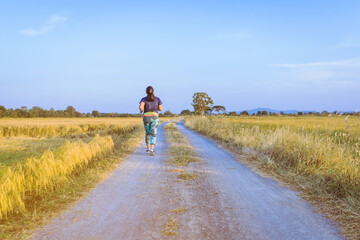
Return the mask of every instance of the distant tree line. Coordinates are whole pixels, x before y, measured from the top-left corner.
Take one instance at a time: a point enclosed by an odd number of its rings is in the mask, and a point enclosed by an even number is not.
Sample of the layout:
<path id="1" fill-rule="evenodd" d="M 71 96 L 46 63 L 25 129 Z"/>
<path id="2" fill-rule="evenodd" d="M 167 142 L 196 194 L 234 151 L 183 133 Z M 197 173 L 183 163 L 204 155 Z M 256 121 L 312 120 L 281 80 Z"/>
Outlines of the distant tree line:
<path id="1" fill-rule="evenodd" d="M 187 109 L 181 111 L 180 115 L 184 116 L 189 115 L 213 115 L 215 112 L 217 115 L 234 116 L 250 116 L 248 115 L 257 116 L 278 116 L 282 115 L 291 116 L 300 116 L 307 115 L 320 116 L 343 115 L 356 115 L 360 116 L 360 112 L 354 112 L 342 113 L 335 111 L 331 113 L 327 111 L 317 112 L 302 112 L 300 111 L 296 113 L 286 113 L 282 112 L 278 113 L 265 111 L 266 110 L 260 111 L 256 113 L 250 114 L 246 110 L 238 113 L 234 111 L 227 112 L 225 106 L 217 105 L 213 106 L 213 101 L 207 93 L 203 92 L 199 92 L 195 93 L 194 92 L 192 105 L 194 109 L 194 112 Z"/>
<path id="2" fill-rule="evenodd" d="M 117 113 L 101 113 L 95 109 L 90 113 L 82 113 L 77 111 L 73 106 L 69 106 L 64 110 L 55 110 L 52 108 L 48 110 L 35 106 L 29 109 L 25 106 L 16 109 L 10 108 L 6 109 L 4 106 L 0 105 L 0 118 L 8 117 L 9 118 L 64 118 L 81 117 L 85 118 L 96 117 L 139 117 L 143 114 Z M 199 101 L 203 101 L 202 96 L 207 100 L 202 103 L 196 104 L 193 103 L 194 111 L 190 111 L 189 109 L 182 110 L 180 114 L 181 116 L 192 115 L 212 115 L 214 114 L 228 116 L 278 116 L 282 115 L 291 116 L 300 116 L 307 115 L 320 116 L 343 115 L 355 115 L 360 116 L 360 112 L 339 113 L 338 111 L 330 112 L 326 111 L 318 112 L 298 112 L 297 114 L 280 112 L 281 113 L 276 113 L 264 111 L 258 111 L 257 113 L 249 114 L 248 111 L 243 111 L 238 113 L 234 111 L 227 112 L 225 106 L 216 105 L 214 107 L 211 99 L 206 93 L 196 98 L 195 102 Z M 173 117 L 178 116 L 178 114 L 174 114 L 169 110 L 159 114 L 160 117 Z"/>
<path id="3" fill-rule="evenodd" d="M 73 106 L 69 106 L 64 110 L 55 110 L 52 108 L 48 110 L 42 108 L 37 106 L 35 106 L 29 109 L 25 106 L 16 109 L 10 108 L 6 109 L 4 106 L 0 105 L 0 118 L 8 117 L 9 118 L 72 118 L 76 117 L 80 118 L 81 117 L 85 118 L 96 117 L 137 117 L 142 116 L 142 114 L 116 113 L 101 113 L 97 110 L 94 110 L 90 113 L 82 113 L 77 111 Z M 168 117 L 179 116 L 176 114 L 174 114 L 170 111 L 166 111 L 163 113 L 158 114 L 162 117 Z"/>
<path id="4" fill-rule="evenodd" d="M 247 111 L 243 111 L 238 113 L 234 111 L 230 111 L 223 114 L 223 115 L 228 116 L 275 116 L 301 116 L 305 115 L 316 116 L 322 116 L 341 115 L 355 115 L 360 116 L 360 112 L 356 112 L 340 113 L 336 111 L 331 113 L 327 111 L 317 112 L 301 112 L 301 111 L 297 113 L 285 113 L 283 112 L 277 113 L 265 111 L 259 111 L 256 113 L 249 114 L 249 112 Z"/>
<path id="5" fill-rule="evenodd" d="M 259 111 L 256 113 L 249 114 L 249 112 L 247 111 L 237 112 L 233 111 L 227 112 L 225 111 L 220 113 L 216 113 L 216 115 L 233 116 L 302 116 L 306 115 L 319 116 L 343 115 L 351 115 L 360 116 L 360 112 L 347 112 L 343 113 L 335 112 L 331 112 L 331 113 L 327 111 L 319 112 L 298 112 L 297 114 L 293 113 L 283 113 L 285 112 L 276 113 L 264 111 Z M 198 115 L 195 111 L 191 111 L 187 109 L 181 111 L 180 115 L 184 116 L 189 115 Z M 215 115 L 215 111 L 204 111 L 204 115 Z"/>

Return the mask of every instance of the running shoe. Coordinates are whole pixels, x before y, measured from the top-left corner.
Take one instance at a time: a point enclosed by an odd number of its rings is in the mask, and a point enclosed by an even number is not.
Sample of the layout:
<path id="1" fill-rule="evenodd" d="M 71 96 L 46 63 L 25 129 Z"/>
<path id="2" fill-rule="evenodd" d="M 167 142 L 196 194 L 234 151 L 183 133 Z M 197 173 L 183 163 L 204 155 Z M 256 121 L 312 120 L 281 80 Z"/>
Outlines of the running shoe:
<path id="1" fill-rule="evenodd" d="M 155 151 L 153 150 L 148 151 L 151 153 L 148 155 L 152 156 L 155 156 Z"/>

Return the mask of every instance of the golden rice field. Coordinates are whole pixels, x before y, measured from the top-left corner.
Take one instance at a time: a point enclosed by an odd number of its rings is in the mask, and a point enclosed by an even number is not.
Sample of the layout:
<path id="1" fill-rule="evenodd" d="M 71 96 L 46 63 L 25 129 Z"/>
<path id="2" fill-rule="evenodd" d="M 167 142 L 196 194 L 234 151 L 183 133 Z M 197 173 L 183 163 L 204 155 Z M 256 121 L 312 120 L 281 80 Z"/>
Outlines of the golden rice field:
<path id="1" fill-rule="evenodd" d="M 199 117 L 189 117 L 185 119 L 185 125 L 203 134 L 219 140 L 234 150 L 247 149 L 254 149 L 258 154 L 255 161 L 259 162 L 261 166 L 280 176 L 288 182 L 293 183 L 307 192 L 311 192 L 311 196 L 316 196 L 321 198 L 320 208 L 333 213 L 333 217 L 341 224 L 346 235 L 356 239 L 360 238 L 360 190 L 360 118 L 353 116 L 333 116 L 326 117 L 307 116 L 299 117 L 280 116 L 276 117 L 230 117 L 216 116 L 203 118 Z"/>
<path id="2" fill-rule="evenodd" d="M 43 118 L 31 119 L 19 118 L 14 119 L 0 119 L 0 137 L 13 137 L 17 136 L 38 137 L 53 137 L 55 136 L 70 137 L 84 136 L 84 134 L 93 135 L 95 133 L 102 133 L 106 134 L 117 133 L 121 133 L 121 131 L 127 131 L 128 127 L 132 128 L 136 124 L 141 122 L 141 118 L 62 118 Z"/>
<path id="3" fill-rule="evenodd" d="M 34 209 L 33 203 L 45 198 L 50 193 L 74 181 L 74 175 L 81 175 L 81 171 L 90 167 L 109 164 L 109 158 L 119 158 L 123 156 L 120 151 L 124 151 L 140 139 L 142 127 L 141 118 L 109 118 L 87 119 L 73 119 L 0 119 L 0 226 L 14 215 L 31 216 L 32 212 L 36 215 L 38 210 Z M 8 237 L 3 231 L 0 236 Z M 31 209 L 27 206 L 31 204 Z"/>

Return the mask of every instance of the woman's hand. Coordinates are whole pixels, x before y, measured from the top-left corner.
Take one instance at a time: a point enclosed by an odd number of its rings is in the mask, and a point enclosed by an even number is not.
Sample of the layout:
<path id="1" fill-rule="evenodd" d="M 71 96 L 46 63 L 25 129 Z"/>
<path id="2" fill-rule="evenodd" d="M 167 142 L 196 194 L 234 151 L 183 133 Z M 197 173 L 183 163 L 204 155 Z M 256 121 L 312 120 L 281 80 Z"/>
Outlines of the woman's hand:
<path id="1" fill-rule="evenodd" d="M 143 102 L 141 102 L 139 106 L 140 113 L 142 113 L 144 109 L 145 103 Z"/>

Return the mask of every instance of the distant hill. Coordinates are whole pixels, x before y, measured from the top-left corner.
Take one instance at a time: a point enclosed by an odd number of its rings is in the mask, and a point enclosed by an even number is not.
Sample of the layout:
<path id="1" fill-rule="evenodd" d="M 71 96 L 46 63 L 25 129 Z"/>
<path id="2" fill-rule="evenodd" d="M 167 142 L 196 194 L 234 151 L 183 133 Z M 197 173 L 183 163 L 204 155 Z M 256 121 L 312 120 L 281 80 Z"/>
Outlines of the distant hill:
<path id="1" fill-rule="evenodd" d="M 279 110 L 267 108 L 258 108 L 254 109 L 246 110 L 250 114 L 256 113 L 255 114 L 259 111 L 267 111 L 269 114 L 269 112 L 276 113 L 284 112 L 286 114 L 297 114 L 299 112 L 305 112 L 303 113 L 312 112 L 318 112 L 314 110 L 312 111 L 306 110 L 302 111 L 296 110 Z M 242 112 L 243 111 L 237 111 L 238 114 Z"/>

